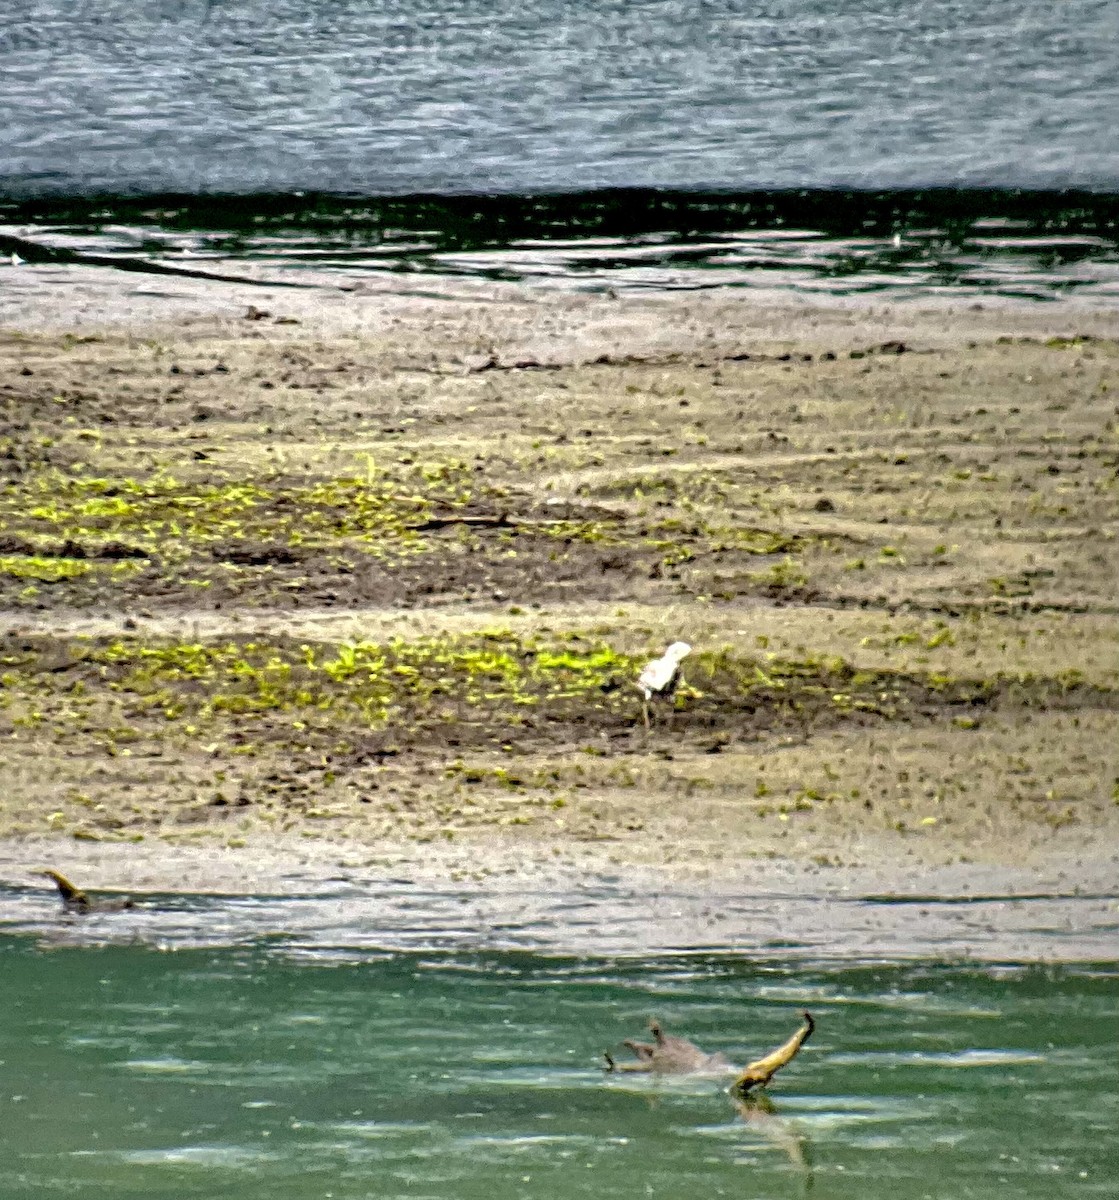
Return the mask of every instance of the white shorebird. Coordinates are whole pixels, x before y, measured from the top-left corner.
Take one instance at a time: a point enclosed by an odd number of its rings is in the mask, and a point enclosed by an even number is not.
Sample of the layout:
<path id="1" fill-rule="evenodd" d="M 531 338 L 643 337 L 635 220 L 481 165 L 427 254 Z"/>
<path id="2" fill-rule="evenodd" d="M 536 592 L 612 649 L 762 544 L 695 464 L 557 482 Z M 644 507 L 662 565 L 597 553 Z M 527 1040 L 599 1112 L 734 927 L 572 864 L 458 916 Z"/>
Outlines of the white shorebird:
<path id="1" fill-rule="evenodd" d="M 678 641 L 669 645 L 664 655 L 646 665 L 638 677 L 637 686 L 643 694 L 643 718 L 646 729 L 650 724 L 650 704 L 655 697 L 672 698 L 681 678 L 681 662 L 690 653 L 692 648 L 688 643 Z"/>

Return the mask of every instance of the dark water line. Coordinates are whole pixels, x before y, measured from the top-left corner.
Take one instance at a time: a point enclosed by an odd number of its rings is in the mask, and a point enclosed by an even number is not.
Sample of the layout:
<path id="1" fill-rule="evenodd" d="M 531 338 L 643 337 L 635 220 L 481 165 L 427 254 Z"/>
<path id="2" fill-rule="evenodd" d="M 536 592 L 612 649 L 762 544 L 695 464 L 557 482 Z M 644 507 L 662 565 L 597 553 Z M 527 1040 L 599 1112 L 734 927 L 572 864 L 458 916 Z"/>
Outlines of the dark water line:
<path id="1" fill-rule="evenodd" d="M 724 286 L 800 291 L 823 296 L 949 294 L 1051 300 L 1073 295 L 1108 304 L 1119 294 L 1119 195 L 1093 192 L 947 188 L 865 191 L 814 189 L 738 192 L 629 188 L 565 193 L 357 196 L 324 193 L 111 195 L 0 199 L 0 251 L 34 267 L 99 266 L 130 272 L 275 286 L 353 286 L 370 277 L 386 281 L 411 276 L 538 284 L 587 290 L 683 290 Z"/>
<path id="2" fill-rule="evenodd" d="M 833 902 L 842 903 L 878 905 L 955 905 L 966 906 L 996 903 L 1045 903 L 1061 901 L 1106 902 L 1119 900 L 1119 894 L 1108 892 L 1074 891 L 1068 892 L 1026 892 L 1009 895 L 976 893 L 971 895 L 924 895 L 870 894 L 858 897 L 840 898 Z"/>
<path id="3" fill-rule="evenodd" d="M 750 229 L 802 229 L 833 237 L 884 237 L 931 225 L 957 244 L 976 234 L 977 223 L 1017 226 L 1018 233 L 1075 235 L 1119 242 L 1119 194 L 1115 191 L 932 187 L 894 190 L 784 189 L 755 191 L 624 188 L 532 194 L 497 193 L 366 195 L 304 192 L 228 194 L 155 193 L 54 196 L 20 199 L 0 193 L 0 220 L 9 224 L 103 226 L 107 224 L 156 225 L 165 231 L 192 232 L 207 229 L 231 234 L 257 234 L 262 227 L 300 229 L 388 242 L 423 233 L 442 251 L 504 246 L 527 239 L 644 238 L 659 234 L 687 241 Z"/>
<path id="4" fill-rule="evenodd" d="M 17 256 L 32 265 L 64 265 L 106 267 L 128 273 L 147 275 L 167 276 L 277 288 L 311 289 L 317 285 L 292 280 L 276 279 L 261 279 L 239 275 L 171 266 L 155 260 L 120 256 L 97 255 L 42 245 L 26 238 L 0 234 L 0 254 Z"/>

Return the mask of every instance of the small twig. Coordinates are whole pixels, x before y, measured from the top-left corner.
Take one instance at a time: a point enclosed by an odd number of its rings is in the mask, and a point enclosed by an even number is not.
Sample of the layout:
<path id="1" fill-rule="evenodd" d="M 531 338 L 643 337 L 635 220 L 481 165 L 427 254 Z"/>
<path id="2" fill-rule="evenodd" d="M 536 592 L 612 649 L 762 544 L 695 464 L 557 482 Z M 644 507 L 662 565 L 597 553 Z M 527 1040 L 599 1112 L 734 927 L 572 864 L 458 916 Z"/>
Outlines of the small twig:
<path id="1" fill-rule="evenodd" d="M 503 514 L 498 516 L 474 515 L 450 515 L 433 516 L 420 523 L 407 525 L 406 528 L 416 531 L 425 531 L 457 525 L 476 527 L 509 527 L 518 523 Z"/>
<path id="2" fill-rule="evenodd" d="M 534 519 L 520 518 L 504 514 L 495 516 L 485 515 L 460 515 L 449 514 L 430 517 L 422 522 L 406 525 L 405 528 L 415 531 L 426 531 L 458 525 L 487 528 L 523 528 L 527 529 L 556 527 L 578 523 L 577 521 L 561 519 Z"/>

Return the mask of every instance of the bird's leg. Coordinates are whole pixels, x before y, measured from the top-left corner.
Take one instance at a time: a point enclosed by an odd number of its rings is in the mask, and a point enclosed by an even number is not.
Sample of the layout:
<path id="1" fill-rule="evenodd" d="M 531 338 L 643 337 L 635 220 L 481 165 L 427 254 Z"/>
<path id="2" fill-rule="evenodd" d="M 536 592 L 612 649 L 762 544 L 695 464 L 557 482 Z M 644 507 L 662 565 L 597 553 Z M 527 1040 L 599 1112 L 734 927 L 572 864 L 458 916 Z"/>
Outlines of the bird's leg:
<path id="1" fill-rule="evenodd" d="M 650 720 L 649 701 L 647 698 L 643 698 L 642 705 L 642 713 L 644 725 L 647 732 L 650 728 Z"/>
<path id="2" fill-rule="evenodd" d="M 683 673 L 678 667 L 664 692 L 665 701 L 668 707 L 668 728 L 671 732 L 677 707 L 677 695 L 679 688 L 683 682 Z"/>

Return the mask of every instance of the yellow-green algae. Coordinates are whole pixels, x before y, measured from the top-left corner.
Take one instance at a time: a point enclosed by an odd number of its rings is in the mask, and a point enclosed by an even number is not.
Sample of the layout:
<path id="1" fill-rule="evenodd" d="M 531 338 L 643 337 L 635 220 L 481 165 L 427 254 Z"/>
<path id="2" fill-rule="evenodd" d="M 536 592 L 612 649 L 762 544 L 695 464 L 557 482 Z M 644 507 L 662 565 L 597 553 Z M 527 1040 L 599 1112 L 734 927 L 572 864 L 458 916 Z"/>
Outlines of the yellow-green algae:
<path id="1" fill-rule="evenodd" d="M 147 478 L 94 478 L 45 472 L 19 488 L 9 485 L 0 498 L 0 514 L 5 526 L 40 534 L 82 539 L 124 538 L 147 547 L 166 549 L 168 542 L 190 545 L 249 539 L 295 544 L 316 536 L 368 538 L 391 535 L 403 539 L 418 538 L 407 526 L 426 514 L 432 502 L 430 497 L 397 495 L 394 491 L 355 479 L 338 479 L 301 486 L 266 486 L 245 482 L 188 483 L 167 474 Z"/>
<path id="2" fill-rule="evenodd" d="M 93 564 L 87 560 L 74 558 L 17 554 L 0 556 L 0 574 L 19 579 L 31 579 L 50 582 L 73 578 L 86 574 L 92 569 Z"/>
<path id="3" fill-rule="evenodd" d="M 471 726 L 478 735 L 499 743 L 530 724 L 537 732 L 633 726 L 639 719 L 639 697 L 633 682 L 646 659 L 588 634 L 520 636 L 505 628 L 479 633 L 339 644 L 276 640 L 152 641 L 128 637 L 37 643 L 10 639 L 0 658 L 0 702 L 17 724 L 52 727 L 61 736 L 80 730 L 133 730 L 155 720 L 168 735 L 177 728 L 191 736 L 204 727 L 243 735 L 257 720 L 270 737 L 306 743 L 309 727 L 338 743 L 345 730 L 388 728 L 403 741 L 425 729 Z M 729 646 L 689 657 L 684 685 L 675 701 L 682 724 L 708 730 L 742 727 L 744 721 L 793 723 L 816 719 L 905 719 L 949 705 L 976 712 L 1000 694 L 1027 704 L 1039 687 L 1048 699 L 1060 699 L 1057 688 L 999 679 L 962 679 L 932 672 L 861 669 L 840 656 L 807 654 L 793 660 L 766 653 L 751 656 Z"/>
<path id="4" fill-rule="evenodd" d="M 166 559 L 188 555 L 192 549 L 239 543 L 265 543 L 290 547 L 343 541 L 373 555 L 417 552 L 426 548 L 425 528 L 442 520 L 450 523 L 480 501 L 497 521 L 511 506 L 507 490 L 477 482 L 472 469 L 461 460 L 413 465 L 395 464 L 392 474 L 368 470 L 365 478 L 346 476 L 306 481 L 224 479 L 188 480 L 164 470 L 145 477 L 106 477 L 48 469 L 0 487 L 0 531 L 18 534 L 32 541 L 42 555 L 65 554 L 66 544 L 120 542 Z M 554 538 L 596 541 L 605 537 L 601 521 L 574 520 L 529 522 L 535 531 Z"/>

